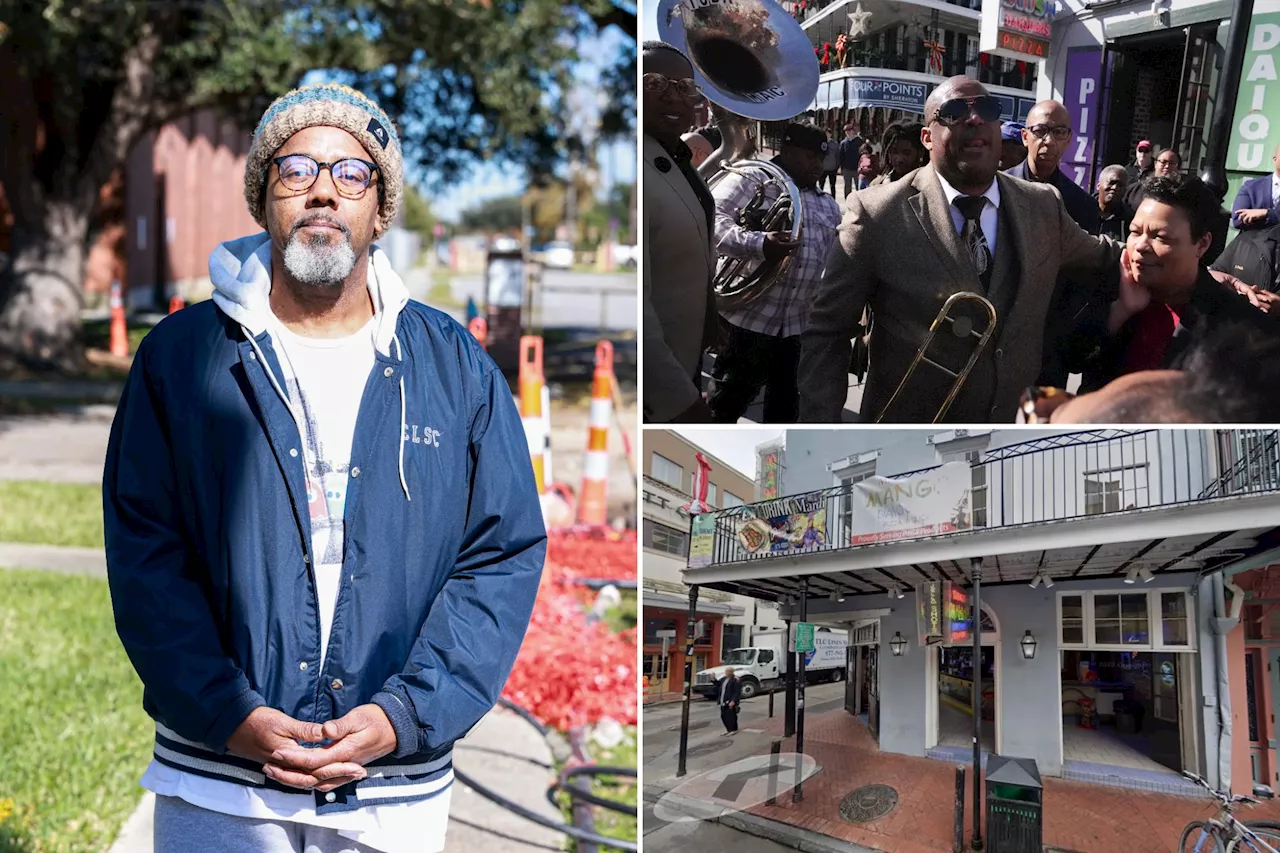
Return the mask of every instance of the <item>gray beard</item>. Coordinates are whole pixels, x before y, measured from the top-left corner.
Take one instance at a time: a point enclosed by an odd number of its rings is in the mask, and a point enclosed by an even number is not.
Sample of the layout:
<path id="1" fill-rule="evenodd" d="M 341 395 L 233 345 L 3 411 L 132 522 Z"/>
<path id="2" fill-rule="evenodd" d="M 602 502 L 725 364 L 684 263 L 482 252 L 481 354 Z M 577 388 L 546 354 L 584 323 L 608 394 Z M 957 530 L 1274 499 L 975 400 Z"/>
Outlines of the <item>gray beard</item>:
<path id="1" fill-rule="evenodd" d="M 342 284 L 351 274 L 354 268 L 356 257 L 348 236 L 344 233 L 338 245 L 331 245 L 320 235 L 310 241 L 294 233 L 286 245 L 283 258 L 285 267 L 293 278 L 301 284 L 323 287 L 332 287 Z"/>

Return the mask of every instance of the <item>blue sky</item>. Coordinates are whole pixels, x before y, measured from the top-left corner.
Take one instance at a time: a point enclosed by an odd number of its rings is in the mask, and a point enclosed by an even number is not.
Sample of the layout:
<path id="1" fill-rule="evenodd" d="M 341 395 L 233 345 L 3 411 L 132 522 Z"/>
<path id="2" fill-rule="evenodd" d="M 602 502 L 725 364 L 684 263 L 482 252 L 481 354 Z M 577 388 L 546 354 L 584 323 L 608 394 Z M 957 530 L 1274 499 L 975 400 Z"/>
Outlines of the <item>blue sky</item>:
<path id="1" fill-rule="evenodd" d="M 442 220 L 456 220 L 461 211 L 479 204 L 485 200 L 522 193 L 525 186 L 525 172 L 520 166 L 490 161 L 479 165 L 455 185 L 427 195 L 433 211 Z M 577 67 L 577 78 L 588 88 L 596 89 L 601 72 L 611 63 L 612 59 L 630 40 L 616 28 L 610 28 L 600 35 L 582 42 L 580 54 L 586 58 Z M 636 176 L 636 146 L 633 138 L 601 147 L 598 155 L 601 181 L 599 191 L 602 197 L 609 187 L 617 183 L 634 183 Z M 314 71 L 304 77 L 304 84 L 323 82 L 329 77 L 324 71 Z M 412 168 L 406 168 L 406 181 L 418 185 Z"/>

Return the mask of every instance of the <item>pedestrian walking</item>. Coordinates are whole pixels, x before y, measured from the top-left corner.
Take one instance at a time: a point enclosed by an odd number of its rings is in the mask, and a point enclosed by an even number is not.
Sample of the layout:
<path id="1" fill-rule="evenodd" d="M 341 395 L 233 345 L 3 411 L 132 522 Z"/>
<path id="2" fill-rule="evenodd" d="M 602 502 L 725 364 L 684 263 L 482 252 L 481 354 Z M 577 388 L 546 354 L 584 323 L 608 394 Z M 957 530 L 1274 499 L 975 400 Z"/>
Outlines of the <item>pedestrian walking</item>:
<path id="1" fill-rule="evenodd" d="M 721 718 L 726 730 L 722 736 L 732 736 L 738 732 L 738 717 L 741 694 L 741 681 L 736 677 L 734 668 L 728 668 L 719 686 L 719 703 L 721 711 Z"/>
<path id="2" fill-rule="evenodd" d="M 441 851 L 444 847 L 452 780 L 452 748 L 496 703 L 526 634 L 547 544 L 524 431 L 504 376 L 471 335 L 447 315 L 409 299 L 405 286 L 373 240 L 394 223 L 403 188 L 401 143 L 389 118 L 370 98 L 342 85 L 295 89 L 269 106 L 256 129 L 245 161 L 245 198 L 263 233 L 221 244 L 209 258 L 214 298 L 169 316 L 140 345 L 111 430 L 103 481 L 108 575 L 118 634 L 144 686 L 143 706 L 155 723 L 154 755 L 141 784 L 155 794 L 155 852 L 252 850 L 282 853 Z"/>

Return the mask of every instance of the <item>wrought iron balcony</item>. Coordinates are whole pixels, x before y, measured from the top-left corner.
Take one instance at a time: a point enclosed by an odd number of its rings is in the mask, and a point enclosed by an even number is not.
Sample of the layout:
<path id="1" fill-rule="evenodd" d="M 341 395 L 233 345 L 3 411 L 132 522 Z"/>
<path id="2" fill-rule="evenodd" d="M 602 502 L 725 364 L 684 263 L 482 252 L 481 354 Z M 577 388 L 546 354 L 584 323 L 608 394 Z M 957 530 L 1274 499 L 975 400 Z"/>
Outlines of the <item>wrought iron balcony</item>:
<path id="1" fill-rule="evenodd" d="M 869 529 L 865 523 L 868 512 L 886 517 L 907 512 L 897 500 L 907 483 L 928 484 L 930 479 L 917 476 L 940 470 L 942 465 L 895 475 L 888 481 L 840 486 L 758 502 L 709 514 L 696 519 L 689 568 L 836 552 L 890 542 L 968 535 L 976 531 L 1126 513 L 1280 491 L 1280 434 L 1275 430 L 1149 430 L 1097 430 L 1057 435 L 990 450 L 979 463 L 969 465 L 968 500 L 940 506 L 940 515 L 923 524 L 890 522 L 885 530 Z M 700 529 L 704 548 L 698 547 Z"/>

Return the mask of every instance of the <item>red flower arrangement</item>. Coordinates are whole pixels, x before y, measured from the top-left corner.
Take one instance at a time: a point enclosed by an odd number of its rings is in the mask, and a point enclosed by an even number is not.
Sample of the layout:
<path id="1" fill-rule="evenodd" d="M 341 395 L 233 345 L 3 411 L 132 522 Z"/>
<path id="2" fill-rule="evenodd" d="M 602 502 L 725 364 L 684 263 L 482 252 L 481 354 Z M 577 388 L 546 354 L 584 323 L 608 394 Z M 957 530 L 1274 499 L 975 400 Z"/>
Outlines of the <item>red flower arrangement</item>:
<path id="1" fill-rule="evenodd" d="M 615 634 L 602 622 L 587 624 L 585 605 L 593 593 L 573 582 L 580 579 L 635 580 L 637 571 L 635 531 L 608 538 L 576 536 L 571 533 L 552 533 L 548 545 L 548 557 L 529 629 L 502 695 L 529 711 L 546 725 L 562 730 L 577 725 L 592 725 L 607 716 L 627 726 L 638 723 L 638 675 L 636 671 L 636 630 Z"/>

